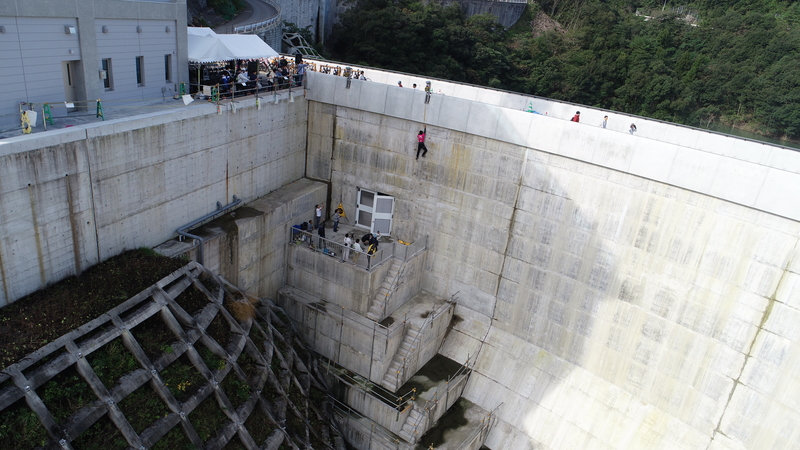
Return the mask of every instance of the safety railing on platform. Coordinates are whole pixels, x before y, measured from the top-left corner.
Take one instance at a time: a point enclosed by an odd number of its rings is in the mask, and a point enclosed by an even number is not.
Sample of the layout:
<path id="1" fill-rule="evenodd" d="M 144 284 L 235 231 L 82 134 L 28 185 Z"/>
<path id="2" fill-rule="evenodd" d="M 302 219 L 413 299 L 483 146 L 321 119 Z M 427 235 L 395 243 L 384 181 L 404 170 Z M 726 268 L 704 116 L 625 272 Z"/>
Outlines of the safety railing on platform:
<path id="1" fill-rule="evenodd" d="M 293 89 L 300 90 L 304 85 L 304 80 L 297 74 L 293 72 L 286 76 L 260 77 L 258 79 L 249 81 L 244 85 L 240 82 L 233 80 L 227 85 L 219 83 L 210 84 L 196 83 L 189 83 L 187 84 L 196 98 L 204 98 L 212 101 L 218 103 L 221 99 L 241 97 L 250 95 L 261 96 L 276 95 L 278 91 L 289 90 L 290 94 Z"/>
<path id="2" fill-rule="evenodd" d="M 380 248 L 372 254 L 347 247 L 342 243 L 325 238 L 311 232 L 294 228 L 290 228 L 290 242 L 299 245 L 305 245 L 310 249 L 327 256 L 335 258 L 341 262 L 347 262 L 369 271 L 373 270 L 392 257 L 392 248 Z"/>
<path id="3" fill-rule="evenodd" d="M 394 247 L 393 253 L 394 257 L 406 261 L 419 254 L 427 248 L 428 235 L 425 235 L 424 237 L 410 244 L 403 244 L 398 242 L 393 243 Z"/>
<path id="4" fill-rule="evenodd" d="M 1 117 L 14 115 L 20 117 L 20 125 L 6 130 L 0 130 L 0 133 L 19 130 L 26 134 L 34 132 L 37 125 L 42 125 L 42 131 L 46 131 L 50 128 L 62 128 L 66 123 L 84 120 L 79 118 L 93 117 L 99 121 L 107 120 L 110 111 L 114 118 L 124 117 L 148 113 L 155 109 L 170 109 L 188 107 L 196 99 L 205 99 L 219 106 L 224 99 L 254 95 L 258 102 L 261 98 L 276 104 L 289 93 L 289 102 L 302 93 L 305 80 L 297 78 L 297 74 L 291 74 L 287 77 L 276 77 L 270 78 L 271 85 L 241 87 L 241 83 L 232 83 L 226 90 L 218 83 L 213 85 L 179 82 L 179 89 L 173 94 L 164 94 L 160 97 L 120 100 L 77 100 L 69 102 L 60 101 L 44 102 L 22 102 L 18 104 L 18 111 L 13 114 L 0 115 Z M 187 89 L 192 89 L 194 98 L 189 98 Z M 188 101 L 176 102 L 167 100 L 183 100 L 186 96 Z M 129 114 L 119 112 L 137 110 Z M 62 107 L 68 114 L 59 112 Z"/>
<path id="5" fill-rule="evenodd" d="M 351 248 L 346 248 L 343 243 L 337 242 L 327 238 L 323 238 L 312 232 L 293 227 L 289 231 L 289 242 L 298 245 L 305 245 L 310 249 L 331 257 L 335 258 L 341 262 L 347 262 L 371 272 L 392 258 L 397 258 L 406 261 L 427 248 L 427 235 L 419 241 L 409 245 L 400 244 L 396 242 L 379 244 L 378 250 L 371 254 Z"/>

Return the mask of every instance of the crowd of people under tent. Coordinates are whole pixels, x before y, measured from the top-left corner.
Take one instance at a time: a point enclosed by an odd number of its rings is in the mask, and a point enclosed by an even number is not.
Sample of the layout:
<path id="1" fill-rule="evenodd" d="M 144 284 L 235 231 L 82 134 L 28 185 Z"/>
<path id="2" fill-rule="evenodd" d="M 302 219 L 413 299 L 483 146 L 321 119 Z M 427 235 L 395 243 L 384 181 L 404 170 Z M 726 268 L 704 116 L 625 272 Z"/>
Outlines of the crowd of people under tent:
<path id="1" fill-rule="evenodd" d="M 224 98 L 228 97 L 249 95 L 258 92 L 268 92 L 302 86 L 305 73 L 309 71 L 318 71 L 323 73 L 349 77 L 362 80 L 367 80 L 364 71 L 353 70 L 349 67 L 333 66 L 316 61 L 304 61 L 301 54 L 297 53 L 294 58 L 282 56 L 257 60 L 243 60 L 201 64 L 194 64 L 190 70 L 190 77 L 191 93 L 208 93 L 211 87 L 218 87 L 220 96 Z"/>

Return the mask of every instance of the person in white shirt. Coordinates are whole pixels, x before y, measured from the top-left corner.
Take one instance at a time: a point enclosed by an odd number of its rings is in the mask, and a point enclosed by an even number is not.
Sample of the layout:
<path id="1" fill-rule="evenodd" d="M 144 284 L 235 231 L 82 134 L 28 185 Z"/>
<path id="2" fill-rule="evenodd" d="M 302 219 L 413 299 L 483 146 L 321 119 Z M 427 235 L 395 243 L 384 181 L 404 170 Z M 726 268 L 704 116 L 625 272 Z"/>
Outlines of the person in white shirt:
<path id="1" fill-rule="evenodd" d="M 360 244 L 360 240 L 356 239 L 352 247 L 355 253 L 354 254 L 353 259 L 353 263 L 356 264 L 358 260 L 360 255 L 363 251 L 363 249 Z"/>
<path id="2" fill-rule="evenodd" d="M 322 213 L 324 206 L 320 204 L 316 205 L 315 212 L 315 229 L 318 228 L 320 222 L 322 217 Z"/>
<path id="3" fill-rule="evenodd" d="M 344 239 L 343 258 L 342 262 L 349 260 L 350 251 L 353 244 L 353 242 L 351 238 L 349 233 L 347 234 L 346 234 Z"/>
<path id="4" fill-rule="evenodd" d="M 237 82 L 241 84 L 242 88 L 246 88 L 249 80 L 248 75 L 246 70 L 243 70 L 238 74 L 237 78 Z"/>

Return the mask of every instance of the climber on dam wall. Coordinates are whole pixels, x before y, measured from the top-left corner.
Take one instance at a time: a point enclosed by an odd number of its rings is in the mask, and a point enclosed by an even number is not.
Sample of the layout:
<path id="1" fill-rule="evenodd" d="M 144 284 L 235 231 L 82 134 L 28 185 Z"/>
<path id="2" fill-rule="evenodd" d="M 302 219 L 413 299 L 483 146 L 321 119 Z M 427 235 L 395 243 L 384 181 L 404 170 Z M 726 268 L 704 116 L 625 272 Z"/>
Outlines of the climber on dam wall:
<path id="1" fill-rule="evenodd" d="M 420 151 L 423 151 L 422 156 L 425 157 L 428 151 L 425 145 L 425 140 L 427 127 L 424 127 L 424 130 L 420 130 L 417 136 L 418 142 L 416 159 L 418 160 L 420 155 Z"/>

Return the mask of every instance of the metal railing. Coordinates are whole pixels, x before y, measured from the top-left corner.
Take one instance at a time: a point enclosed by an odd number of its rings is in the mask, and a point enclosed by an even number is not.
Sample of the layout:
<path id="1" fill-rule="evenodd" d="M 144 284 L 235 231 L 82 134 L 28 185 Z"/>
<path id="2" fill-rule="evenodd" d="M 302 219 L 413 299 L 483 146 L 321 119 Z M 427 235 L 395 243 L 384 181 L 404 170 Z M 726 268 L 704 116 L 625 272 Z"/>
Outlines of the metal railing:
<path id="1" fill-rule="evenodd" d="M 305 85 L 305 80 L 300 78 L 297 74 L 291 73 L 287 76 L 259 77 L 258 80 L 250 81 L 244 86 L 239 82 L 232 80 L 227 87 L 219 83 L 212 84 L 194 83 L 185 83 L 192 91 L 197 98 L 203 97 L 217 104 L 224 99 L 242 97 L 250 95 L 266 98 L 272 93 L 273 97 L 280 91 L 288 90 L 291 96 L 292 89 L 299 90 L 302 94 L 302 89 Z"/>
<path id="2" fill-rule="evenodd" d="M 395 436 L 391 434 L 383 427 L 357 411 L 328 394 L 329 399 L 331 399 L 335 414 L 341 418 L 346 426 L 357 430 L 361 429 L 357 421 L 358 420 L 366 422 L 370 425 L 369 438 L 366 449 L 373 449 L 373 439 L 381 440 L 384 446 L 379 448 L 408 449 L 413 448 Z M 354 416 L 357 420 L 355 421 L 351 420 Z"/>
<path id="3" fill-rule="evenodd" d="M 257 34 L 258 32 L 267 31 L 282 23 L 280 19 L 280 10 L 276 16 L 264 21 L 260 22 L 237 27 L 233 29 L 235 34 Z"/>
<path id="4" fill-rule="evenodd" d="M 236 34 L 256 34 L 276 28 L 278 26 L 282 26 L 281 13 L 281 9 L 280 5 L 270 0 L 260 0 L 273 7 L 276 11 L 275 16 L 263 21 L 253 23 L 234 27 L 225 27 L 217 28 L 218 32 L 224 32 L 231 31 Z M 280 51 L 280 48 L 275 50 Z"/>
<path id="5" fill-rule="evenodd" d="M 403 362 L 398 375 L 398 381 L 406 378 L 406 373 L 409 367 L 413 365 L 415 367 L 419 364 L 420 350 L 420 342 L 426 326 L 430 325 L 432 327 L 434 321 L 444 313 L 455 307 L 455 297 L 459 294 L 457 292 L 450 297 L 450 299 L 436 310 L 432 311 L 428 316 L 423 324 L 418 331 L 416 336 L 412 342 L 410 347 L 409 354 L 405 357 L 403 357 Z"/>
<path id="6" fill-rule="evenodd" d="M 379 266 L 392 257 L 393 246 L 380 248 L 372 254 L 346 247 L 343 243 L 337 242 L 330 239 L 320 237 L 319 235 L 311 232 L 292 228 L 290 231 L 290 242 L 300 245 L 305 244 L 309 249 L 337 259 L 341 262 L 346 262 L 355 265 L 368 271 L 372 271 Z"/>
<path id="7" fill-rule="evenodd" d="M 451 406 L 451 400 L 455 403 L 465 388 L 474 362 L 471 362 L 469 357 L 452 375 L 448 375 L 445 384 L 439 385 L 433 393 L 421 404 L 417 403 L 417 389 L 413 388 L 404 394 L 393 398 L 388 397 L 378 390 L 368 388 L 369 381 L 351 372 L 349 376 L 353 382 L 346 379 L 338 373 L 347 370 L 328 358 L 320 355 L 325 362 L 329 374 L 345 385 L 373 397 L 385 405 L 395 410 L 395 421 L 399 420 L 401 414 L 405 413 L 409 406 L 422 412 L 413 424 L 412 437 L 419 434 L 422 426 L 424 432 L 434 421 L 432 415 L 436 412 L 439 401 L 444 400 L 444 412 Z M 406 414 L 406 421 L 410 415 Z"/>
<path id="8" fill-rule="evenodd" d="M 406 261 L 427 249 L 427 235 L 415 243 L 408 245 L 400 244 L 396 242 L 379 244 L 377 251 L 371 255 L 363 251 L 359 252 L 351 247 L 348 252 L 343 243 L 337 242 L 327 238 L 322 238 L 313 232 L 296 228 L 289 228 L 289 243 L 300 245 L 304 244 L 310 249 L 335 258 L 342 262 L 350 263 L 371 272 L 392 258 L 396 258 Z"/>
<path id="9" fill-rule="evenodd" d="M 380 390 L 371 389 L 368 385 L 373 383 L 367 379 L 346 369 L 329 358 L 318 354 L 320 358 L 324 360 L 326 365 L 327 373 L 334 377 L 340 382 L 352 388 L 370 395 L 392 409 L 396 410 L 396 415 L 395 420 L 399 419 L 400 414 L 404 412 L 410 404 L 416 400 L 417 390 L 413 388 L 404 394 L 396 396 L 388 397 Z M 341 371 L 347 371 L 349 376 L 353 381 L 352 383 L 339 374 Z"/>
<path id="10" fill-rule="evenodd" d="M 386 316 L 386 312 L 388 303 L 392 296 L 399 286 L 400 277 L 404 274 L 406 266 L 402 264 L 392 280 L 390 284 L 390 288 L 384 296 L 383 303 L 381 309 L 381 314 L 379 319 L 382 320 Z"/>
<path id="11" fill-rule="evenodd" d="M 421 407 L 425 411 L 419 417 L 414 425 L 414 435 L 418 434 L 422 419 L 426 419 L 425 428 L 433 423 L 431 416 L 439 401 L 444 397 L 445 401 L 445 411 L 450 407 L 450 393 L 455 390 L 461 390 L 454 399 L 459 398 L 465 387 L 471 373 L 470 359 L 468 355 L 466 362 L 451 376 L 448 376 L 446 384 L 438 387 L 431 398 L 427 399 L 425 403 Z"/>
<path id="12" fill-rule="evenodd" d="M 413 243 L 407 245 L 397 242 L 393 243 L 394 245 L 393 253 L 395 258 L 398 258 L 404 261 L 407 261 L 422 252 L 427 248 L 428 236 L 427 235 Z"/>
<path id="13" fill-rule="evenodd" d="M 473 443 L 478 439 L 483 443 L 496 423 L 497 419 L 496 415 L 498 410 L 503 404 L 503 402 L 481 419 L 481 424 L 463 441 L 459 445 L 455 450 L 462 450 L 472 448 Z"/>

